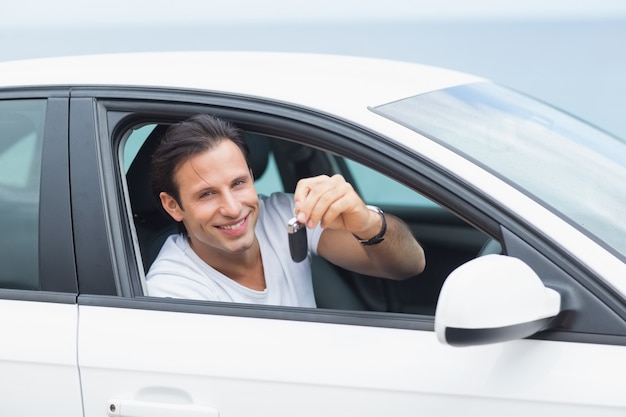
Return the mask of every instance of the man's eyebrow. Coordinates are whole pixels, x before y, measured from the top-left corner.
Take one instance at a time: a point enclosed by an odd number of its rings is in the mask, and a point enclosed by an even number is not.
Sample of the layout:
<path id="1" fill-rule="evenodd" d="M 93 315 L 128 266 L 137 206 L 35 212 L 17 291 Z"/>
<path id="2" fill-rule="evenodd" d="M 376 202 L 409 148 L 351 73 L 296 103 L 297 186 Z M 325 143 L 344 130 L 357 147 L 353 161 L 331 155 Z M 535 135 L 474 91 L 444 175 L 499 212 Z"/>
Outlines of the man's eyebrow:
<path id="1" fill-rule="evenodd" d="M 248 175 L 242 175 L 235 178 L 234 178 L 232 182 L 245 181 L 249 180 L 250 178 L 250 176 Z"/>

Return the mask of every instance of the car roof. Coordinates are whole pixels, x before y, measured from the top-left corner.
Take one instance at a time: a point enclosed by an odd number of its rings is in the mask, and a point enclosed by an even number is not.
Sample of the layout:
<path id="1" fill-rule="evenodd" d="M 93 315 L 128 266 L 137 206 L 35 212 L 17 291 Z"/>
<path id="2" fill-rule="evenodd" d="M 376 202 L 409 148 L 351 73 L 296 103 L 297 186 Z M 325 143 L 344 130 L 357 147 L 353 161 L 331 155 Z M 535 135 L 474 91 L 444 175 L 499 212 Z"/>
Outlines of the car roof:
<path id="1" fill-rule="evenodd" d="M 0 62 L 0 88 L 16 87 L 63 86 L 122 86 L 195 89 L 262 97 L 316 108 L 336 102 L 336 107 L 356 104 L 372 106 L 456 85 L 477 81 L 478 77 L 446 69 L 412 63 L 360 57 L 314 54 L 259 52 L 171 52 L 89 55 Z"/>

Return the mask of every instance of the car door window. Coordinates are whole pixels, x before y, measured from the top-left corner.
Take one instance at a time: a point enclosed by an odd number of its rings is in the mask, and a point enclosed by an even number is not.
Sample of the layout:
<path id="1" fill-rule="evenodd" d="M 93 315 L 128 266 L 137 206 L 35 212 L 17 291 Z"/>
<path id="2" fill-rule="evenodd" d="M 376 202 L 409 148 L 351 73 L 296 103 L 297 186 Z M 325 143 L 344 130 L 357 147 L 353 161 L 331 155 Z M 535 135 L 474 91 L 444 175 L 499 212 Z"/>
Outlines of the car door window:
<path id="1" fill-rule="evenodd" d="M 418 194 L 413 190 L 390 178 L 380 173 L 354 161 L 347 159 L 345 161 L 351 175 L 352 179 L 359 191 L 363 199 L 370 204 L 379 205 L 409 205 L 417 207 L 438 207 L 438 205 L 431 200 Z"/>
<path id="2" fill-rule="evenodd" d="M 44 121 L 46 103 L 42 100 L 9 100 L 0 102 L 0 229 L 4 231 L 0 235 L 0 288 L 37 289 L 39 285 L 38 274 L 38 232 L 39 198 L 42 140 L 42 128 Z"/>
<path id="3" fill-rule="evenodd" d="M 425 272 L 415 279 L 397 282 L 375 277 L 368 277 L 341 269 L 315 255 L 312 266 L 313 284 L 318 307 L 335 309 L 384 311 L 433 315 L 440 288 L 447 275 L 457 266 L 477 256 L 488 237 L 423 195 L 376 170 L 354 161 L 322 150 L 276 138 L 244 132 L 251 150 L 251 163 L 255 176 L 255 186 L 258 193 L 267 195 L 279 191 L 292 192 L 298 179 L 323 174 L 342 174 L 350 181 L 368 204 L 378 205 L 386 211 L 399 217 L 408 225 L 427 252 L 429 266 Z M 130 130 L 120 153 L 123 159 L 122 166 L 126 175 L 133 216 L 145 274 L 167 236 L 178 231 L 169 216 L 158 216 L 159 204 L 149 191 L 149 179 L 147 173 L 151 142 L 164 133 L 165 125 L 151 124 Z"/>

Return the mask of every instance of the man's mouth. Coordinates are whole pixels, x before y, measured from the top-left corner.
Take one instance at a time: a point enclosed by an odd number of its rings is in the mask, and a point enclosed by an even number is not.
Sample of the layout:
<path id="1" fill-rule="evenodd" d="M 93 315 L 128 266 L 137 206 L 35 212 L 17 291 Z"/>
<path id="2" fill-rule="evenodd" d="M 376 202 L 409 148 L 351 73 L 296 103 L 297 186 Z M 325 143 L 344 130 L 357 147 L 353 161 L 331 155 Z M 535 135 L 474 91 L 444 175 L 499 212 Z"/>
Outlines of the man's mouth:
<path id="1" fill-rule="evenodd" d="M 220 226 L 218 226 L 219 229 L 226 230 L 233 230 L 238 228 L 242 226 L 245 222 L 247 218 L 247 216 L 235 224 Z"/>

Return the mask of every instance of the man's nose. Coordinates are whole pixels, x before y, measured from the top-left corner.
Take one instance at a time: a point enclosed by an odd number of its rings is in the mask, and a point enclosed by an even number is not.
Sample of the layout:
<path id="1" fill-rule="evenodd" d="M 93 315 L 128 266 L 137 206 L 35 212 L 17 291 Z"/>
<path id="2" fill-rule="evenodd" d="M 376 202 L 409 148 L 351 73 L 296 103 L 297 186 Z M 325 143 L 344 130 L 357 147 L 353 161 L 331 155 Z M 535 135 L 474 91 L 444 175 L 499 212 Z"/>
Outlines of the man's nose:
<path id="1" fill-rule="evenodd" d="M 221 214 L 225 216 L 235 218 L 239 216 L 241 209 L 241 204 L 234 194 L 229 191 L 222 195 Z"/>

